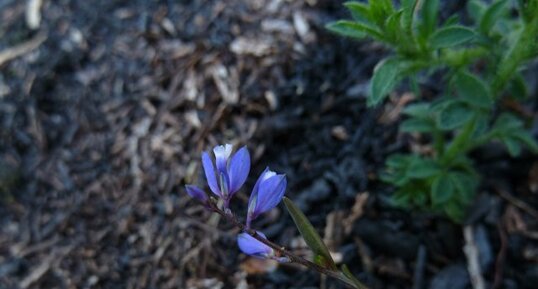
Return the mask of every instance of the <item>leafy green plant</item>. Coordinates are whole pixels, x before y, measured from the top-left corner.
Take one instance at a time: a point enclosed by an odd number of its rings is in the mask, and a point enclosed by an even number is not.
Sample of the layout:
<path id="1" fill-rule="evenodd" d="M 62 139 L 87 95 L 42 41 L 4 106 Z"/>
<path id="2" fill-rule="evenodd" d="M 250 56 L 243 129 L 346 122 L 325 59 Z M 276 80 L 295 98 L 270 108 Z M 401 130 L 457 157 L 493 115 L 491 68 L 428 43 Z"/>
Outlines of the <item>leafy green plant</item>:
<path id="1" fill-rule="evenodd" d="M 439 15 L 440 5 L 439 0 L 401 0 L 396 7 L 392 0 L 373 0 L 366 2 L 349 2 L 343 3 L 351 13 L 353 20 L 340 20 L 327 25 L 328 29 L 338 34 L 358 39 L 371 39 L 380 42 L 392 50 L 392 54 L 378 63 L 373 72 L 368 99 L 369 106 L 380 104 L 399 83 L 406 80 L 420 97 L 420 77 L 426 77 L 440 71 L 443 76 L 442 88 L 443 94 L 432 101 L 420 100 L 407 106 L 404 111 L 405 119 L 400 126 L 400 131 L 430 135 L 434 151 L 433 155 L 392 155 L 386 162 L 386 170 L 381 177 L 398 188 L 393 199 L 398 206 L 422 208 L 444 213 L 456 222 L 464 218 L 464 209 L 473 199 L 480 180 L 468 155 L 470 151 L 493 140 L 501 141 L 513 157 L 519 155 L 523 147 L 538 153 L 538 145 L 525 128 L 524 122 L 518 116 L 500 111 L 499 102 L 502 98 L 525 99 L 527 92 L 521 71 L 527 63 L 538 55 L 538 0 L 497 1 L 472 0 L 468 1 L 468 14 L 475 24 L 471 26 L 462 25 L 457 14 L 441 22 Z"/>

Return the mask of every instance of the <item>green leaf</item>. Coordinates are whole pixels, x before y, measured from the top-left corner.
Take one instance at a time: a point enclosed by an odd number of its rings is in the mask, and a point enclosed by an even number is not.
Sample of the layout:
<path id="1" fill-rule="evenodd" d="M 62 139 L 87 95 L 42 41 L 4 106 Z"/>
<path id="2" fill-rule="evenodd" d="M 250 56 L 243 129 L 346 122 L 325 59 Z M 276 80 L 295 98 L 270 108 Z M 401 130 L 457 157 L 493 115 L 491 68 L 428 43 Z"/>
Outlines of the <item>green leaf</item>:
<path id="1" fill-rule="evenodd" d="M 393 194 L 391 198 L 391 204 L 396 207 L 404 208 L 408 208 L 410 205 L 411 200 L 411 195 L 407 193 L 408 192 L 401 190 L 399 190 Z"/>
<path id="2" fill-rule="evenodd" d="M 367 289 L 367 287 L 361 282 L 352 274 L 347 266 L 345 264 L 341 266 L 341 270 L 344 276 L 355 285 L 357 289 Z"/>
<path id="3" fill-rule="evenodd" d="M 383 27 L 385 21 L 388 16 L 393 13 L 393 8 L 391 0 L 378 0 L 374 1 L 369 1 L 370 7 L 370 12 L 375 22 L 379 27 Z"/>
<path id="4" fill-rule="evenodd" d="M 326 25 L 326 29 L 327 29 L 337 34 L 358 39 L 363 39 L 369 36 L 371 36 L 366 28 L 364 24 L 359 23 L 346 20 L 338 20 L 340 21 L 330 23 Z"/>
<path id="5" fill-rule="evenodd" d="M 403 9 L 403 18 L 402 16 L 403 25 L 404 26 L 406 31 L 412 31 L 413 19 L 413 15 L 417 4 L 417 0 L 402 0 L 402 2 L 401 6 Z"/>
<path id="6" fill-rule="evenodd" d="M 508 85 L 508 90 L 510 93 L 510 97 L 514 99 L 521 100 L 526 99 L 528 95 L 527 88 L 525 81 L 523 77 L 520 73 L 517 73 L 512 79 Z"/>
<path id="7" fill-rule="evenodd" d="M 298 229 L 300 233 L 309 247 L 314 253 L 314 261 L 319 265 L 331 270 L 338 270 L 330 254 L 328 249 L 315 229 L 306 217 L 301 211 L 290 199 L 284 197 L 283 200 L 286 207 Z"/>
<path id="8" fill-rule="evenodd" d="M 351 2 L 345 2 L 343 5 L 351 12 L 353 19 L 359 22 L 372 23 L 376 21 L 372 18 L 372 17 L 369 6 L 365 3 L 353 1 L 349 1 Z"/>
<path id="9" fill-rule="evenodd" d="M 490 91 L 484 82 L 477 77 L 473 75 L 466 72 L 461 72 L 456 75 L 454 82 L 458 95 L 462 98 L 463 101 L 474 107 L 489 109 L 493 106 L 493 100 Z"/>
<path id="10" fill-rule="evenodd" d="M 405 120 L 401 122 L 400 127 L 400 131 L 403 132 L 418 132 L 422 133 L 434 131 L 435 127 L 432 120 L 427 119 L 415 118 L 411 118 Z"/>
<path id="11" fill-rule="evenodd" d="M 490 116 L 489 113 L 480 113 L 480 112 L 475 114 L 475 127 L 474 131 L 472 135 L 472 138 L 476 138 L 481 136 L 487 132 L 488 132 L 489 124 L 489 120 Z"/>
<path id="12" fill-rule="evenodd" d="M 507 2 L 506 0 L 500 0 L 502 1 L 497 1 L 493 4 L 488 7 L 480 21 L 479 26 L 480 31 L 486 35 L 490 34 L 491 31 L 496 21 L 497 20 L 502 17 L 503 14 L 507 12 L 506 6 Z"/>
<path id="13" fill-rule="evenodd" d="M 441 168 L 435 161 L 431 159 L 419 158 L 415 158 L 409 167 L 407 174 L 408 177 L 422 179 L 431 177 L 437 175 L 441 172 Z"/>
<path id="14" fill-rule="evenodd" d="M 537 140 L 533 138 L 531 134 L 525 130 L 518 130 L 513 133 L 513 137 L 519 141 L 521 143 L 525 145 L 534 153 L 538 153 L 538 145 Z"/>
<path id="15" fill-rule="evenodd" d="M 509 153 L 512 157 L 516 157 L 520 155 L 521 151 L 521 146 L 519 141 L 515 138 L 511 136 L 506 135 L 501 137 L 501 140 L 507 148 Z"/>
<path id="16" fill-rule="evenodd" d="M 494 129 L 502 134 L 510 134 L 511 131 L 517 130 L 523 127 L 523 122 L 517 117 L 512 114 L 508 113 L 504 113 L 499 116 L 494 125 Z"/>
<path id="17" fill-rule="evenodd" d="M 420 30 L 424 39 L 430 36 L 437 26 L 437 17 L 439 10 L 439 0 L 425 0 L 422 7 L 420 12 L 422 19 Z"/>
<path id="18" fill-rule="evenodd" d="M 407 37 L 409 36 L 404 35 L 401 25 L 401 21 L 402 13 L 404 11 L 398 11 L 387 18 L 385 25 L 386 27 L 385 31 L 388 35 L 388 37 L 386 37 L 396 43 L 400 41 L 400 39 Z"/>
<path id="19" fill-rule="evenodd" d="M 468 13 L 474 21 L 478 23 L 483 16 L 487 8 L 487 5 L 481 0 L 469 0 L 467 4 L 467 11 Z"/>
<path id="20" fill-rule="evenodd" d="M 377 64 L 374 70 L 372 80 L 371 78 L 370 94 L 368 98 L 368 106 L 374 106 L 378 104 L 383 101 L 386 96 L 388 95 L 403 76 L 404 71 L 407 69 L 407 64 L 401 60 L 396 58 L 386 58 Z"/>
<path id="21" fill-rule="evenodd" d="M 415 103 L 407 105 L 403 110 L 402 113 L 406 115 L 415 117 L 420 118 L 426 118 L 430 116 L 431 115 L 430 104 L 428 103 L 423 102 L 421 103 Z"/>
<path id="22" fill-rule="evenodd" d="M 444 211 L 447 216 L 452 220 L 455 222 L 460 223 L 462 222 L 465 216 L 464 211 L 462 205 L 455 201 L 452 201 L 444 205 Z"/>
<path id="23" fill-rule="evenodd" d="M 451 172 L 450 175 L 456 191 L 458 194 L 459 198 L 463 203 L 468 204 L 472 201 L 476 193 L 476 189 L 478 182 L 476 178 L 472 175 L 468 173 L 460 172 Z"/>
<path id="24" fill-rule="evenodd" d="M 455 102 L 448 105 L 441 110 L 438 116 L 438 125 L 440 129 L 446 130 L 450 130 L 455 129 L 460 127 L 471 119 L 474 114 L 474 111 L 462 102 Z"/>
<path id="25" fill-rule="evenodd" d="M 454 192 L 454 185 L 450 177 L 446 174 L 442 174 L 435 178 L 432 184 L 432 194 L 431 196 L 433 205 L 437 205 L 445 203 L 450 200 Z"/>
<path id="26" fill-rule="evenodd" d="M 386 166 L 392 168 L 403 168 L 408 166 L 411 160 L 409 156 L 408 155 L 398 154 L 393 154 L 388 157 L 386 161 Z"/>
<path id="27" fill-rule="evenodd" d="M 434 32 L 430 39 L 430 45 L 435 49 L 451 47 L 463 44 L 471 40 L 475 37 L 474 31 L 470 29 L 463 26 L 457 25 L 452 25 L 454 26 L 445 27 L 438 30 Z"/>

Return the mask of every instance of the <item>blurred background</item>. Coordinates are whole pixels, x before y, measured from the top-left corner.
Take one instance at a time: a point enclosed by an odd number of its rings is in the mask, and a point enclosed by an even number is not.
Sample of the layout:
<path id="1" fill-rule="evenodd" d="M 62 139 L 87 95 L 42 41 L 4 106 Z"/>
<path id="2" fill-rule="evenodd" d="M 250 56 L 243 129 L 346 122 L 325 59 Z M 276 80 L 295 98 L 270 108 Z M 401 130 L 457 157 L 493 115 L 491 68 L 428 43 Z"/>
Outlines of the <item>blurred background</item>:
<path id="1" fill-rule="evenodd" d="M 233 209 L 243 215 L 252 185 L 265 166 L 288 175 L 288 193 L 321 232 L 336 259 L 349 265 L 353 272 L 372 288 L 472 288 L 467 270 L 461 226 L 427 213 L 400 211 L 389 206 L 390 188 L 377 180 L 386 155 L 403 150 L 426 151 L 419 137 L 397 134 L 401 108 L 415 97 L 404 90 L 391 98 L 385 106 L 367 110 L 364 100 L 373 67 L 387 52 L 381 46 L 366 42 L 356 42 L 330 34 L 323 25 L 336 19 L 349 17 L 339 1 L 323 0 L 178 0 L 94 0 L 0 0 L 0 288 L 342 288 L 340 283 L 292 265 L 282 265 L 245 257 L 236 247 L 237 230 L 203 209 L 183 192 L 184 183 L 203 184 L 200 161 L 201 152 L 219 144 L 248 145 L 252 158 L 251 177 L 232 203 Z M 479 155 L 492 175 L 498 176 L 519 199 L 511 202 L 494 192 L 482 193 L 472 210 L 471 221 L 475 223 L 475 238 L 488 284 L 500 288 L 533 288 L 538 280 L 538 252 L 535 208 L 518 206 L 516 201 L 536 205 L 538 185 L 538 167 L 531 158 L 512 160 L 494 148 Z M 304 243 L 282 206 L 255 222 L 270 239 L 307 257 Z M 464 10 L 465 1 L 444 1 L 442 12 L 446 16 Z M 434 80 L 423 88 L 432 95 L 436 93 Z"/>

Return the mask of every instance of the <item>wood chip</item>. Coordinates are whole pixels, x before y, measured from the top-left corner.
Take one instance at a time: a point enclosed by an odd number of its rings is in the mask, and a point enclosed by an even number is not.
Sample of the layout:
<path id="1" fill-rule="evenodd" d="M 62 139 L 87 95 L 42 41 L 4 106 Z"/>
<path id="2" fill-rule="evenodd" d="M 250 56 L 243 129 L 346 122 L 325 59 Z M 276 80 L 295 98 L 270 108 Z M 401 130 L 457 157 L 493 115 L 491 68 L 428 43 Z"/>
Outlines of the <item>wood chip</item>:
<path id="1" fill-rule="evenodd" d="M 13 47 L 0 51 L 0 66 L 9 61 L 13 59 L 26 54 L 39 47 L 48 37 L 44 34 L 39 34 L 28 41 Z"/>
<path id="2" fill-rule="evenodd" d="M 474 240 L 473 226 L 465 226 L 463 229 L 465 244 L 463 250 L 467 258 L 467 266 L 473 287 L 475 289 L 485 289 L 485 283 L 481 273 L 478 248 Z"/>
<path id="3" fill-rule="evenodd" d="M 234 53 L 238 55 L 252 55 L 260 57 L 261 56 L 267 55 L 271 53 L 272 47 L 271 42 L 267 39 L 248 38 L 244 37 L 238 37 L 231 43 L 229 49 Z"/>
<path id="4" fill-rule="evenodd" d="M 309 33 L 310 32 L 310 28 L 308 23 L 304 17 L 300 12 L 294 12 L 293 15 L 293 21 L 294 27 L 296 31 L 299 36 L 303 41 L 303 42 L 307 42 Z"/>
<path id="5" fill-rule="evenodd" d="M 343 221 L 344 231 L 346 235 L 348 235 L 352 232 L 353 225 L 356 221 L 358 219 L 363 215 L 364 211 L 364 207 L 366 204 L 369 196 L 368 192 L 358 194 L 355 198 L 355 202 L 348 217 L 346 217 Z"/>
<path id="6" fill-rule="evenodd" d="M 345 127 L 343 126 L 337 125 L 339 126 L 334 126 L 331 130 L 331 132 L 332 136 L 338 140 L 343 141 L 349 139 L 349 135 Z"/>
<path id="7" fill-rule="evenodd" d="M 27 3 L 25 14 L 26 18 L 26 23 L 29 28 L 33 30 L 38 29 L 40 25 L 41 19 L 41 14 L 42 0 L 29 0 Z"/>
<path id="8" fill-rule="evenodd" d="M 211 67 L 210 72 L 216 86 L 219 91 L 224 102 L 228 104 L 236 104 L 239 99 L 239 93 L 238 89 L 239 85 L 238 73 L 236 69 L 232 68 L 228 69 L 221 64 L 218 64 Z"/>

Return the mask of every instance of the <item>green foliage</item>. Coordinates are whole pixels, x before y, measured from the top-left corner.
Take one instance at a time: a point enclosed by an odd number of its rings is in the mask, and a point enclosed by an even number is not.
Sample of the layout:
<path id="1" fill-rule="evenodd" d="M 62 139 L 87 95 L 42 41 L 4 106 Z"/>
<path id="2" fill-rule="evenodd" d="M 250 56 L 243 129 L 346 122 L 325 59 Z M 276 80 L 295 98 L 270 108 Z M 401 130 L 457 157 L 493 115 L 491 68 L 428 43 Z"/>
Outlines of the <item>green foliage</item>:
<path id="1" fill-rule="evenodd" d="M 391 155 L 386 162 L 386 170 L 381 178 L 397 187 L 393 200 L 395 205 L 430 210 L 444 214 L 456 221 L 463 220 L 465 207 L 472 201 L 480 181 L 467 155 L 472 149 L 491 141 L 500 141 L 512 156 L 518 156 L 525 148 L 538 154 L 538 144 L 525 127 L 525 123 L 515 115 L 499 112 L 498 101 L 504 97 L 522 100 L 528 93 L 521 71 L 525 64 L 538 56 L 538 0 L 468 0 L 467 12 L 475 25 L 466 26 L 459 22 L 459 15 L 453 15 L 442 22 L 439 18 L 440 0 L 403 0 L 394 2 L 389 0 L 372 0 L 360 2 L 347 2 L 343 5 L 351 12 L 352 20 L 341 20 L 327 25 L 331 32 L 361 40 L 370 39 L 380 42 L 392 50 L 392 54 L 378 63 L 374 69 L 367 101 L 368 106 L 380 105 L 400 83 L 410 80 L 415 83 L 418 73 L 429 75 L 438 70 L 444 74 L 444 82 L 438 82 L 443 94 L 432 101 L 421 100 L 410 104 L 403 110 L 404 118 L 400 125 L 400 131 L 425 134 L 430 137 L 434 151 L 432 155 Z M 420 94 L 420 86 L 415 86 L 415 91 Z"/>
<path id="2" fill-rule="evenodd" d="M 286 207 L 298 229 L 309 248 L 313 251 L 314 255 L 314 262 L 323 267 L 332 270 L 336 270 L 337 268 L 330 254 L 328 249 L 315 229 L 310 222 L 298 207 L 288 198 L 284 197 L 283 200 Z"/>
<path id="3" fill-rule="evenodd" d="M 473 30 L 462 26 L 456 25 L 452 25 L 445 27 L 441 28 L 434 32 L 429 41 L 431 48 L 435 49 L 452 47 L 460 45 L 465 43 L 471 40 L 476 36 Z"/>

